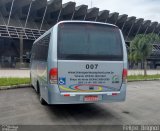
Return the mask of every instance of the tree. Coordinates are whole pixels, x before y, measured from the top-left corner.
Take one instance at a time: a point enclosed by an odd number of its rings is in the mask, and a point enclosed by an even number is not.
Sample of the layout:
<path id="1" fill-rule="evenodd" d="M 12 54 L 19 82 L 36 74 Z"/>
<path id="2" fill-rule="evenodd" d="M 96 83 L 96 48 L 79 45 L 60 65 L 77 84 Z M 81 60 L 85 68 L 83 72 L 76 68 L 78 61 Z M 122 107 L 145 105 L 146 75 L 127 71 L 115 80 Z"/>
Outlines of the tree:
<path id="1" fill-rule="evenodd" d="M 147 58 L 151 55 L 152 49 L 152 44 L 155 43 L 160 42 L 160 37 L 157 35 L 152 33 L 150 34 L 145 34 L 147 35 L 140 34 L 138 35 L 131 41 L 129 53 L 129 60 L 133 62 L 142 62 L 144 66 L 144 74 L 146 77 L 147 73 Z"/>

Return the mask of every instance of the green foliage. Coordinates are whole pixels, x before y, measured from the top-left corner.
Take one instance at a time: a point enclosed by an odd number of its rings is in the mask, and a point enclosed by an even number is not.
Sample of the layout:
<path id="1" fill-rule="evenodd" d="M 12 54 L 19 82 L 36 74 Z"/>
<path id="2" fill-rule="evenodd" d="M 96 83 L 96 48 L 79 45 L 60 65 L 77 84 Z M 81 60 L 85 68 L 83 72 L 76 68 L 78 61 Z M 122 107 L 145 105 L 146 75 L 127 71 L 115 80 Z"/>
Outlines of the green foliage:
<path id="1" fill-rule="evenodd" d="M 129 59 L 132 63 L 133 62 L 137 63 L 141 61 L 142 63 L 143 61 L 144 67 L 144 75 L 147 75 L 147 58 L 151 55 L 152 49 L 152 44 L 160 42 L 160 37 L 156 34 L 150 33 L 152 34 L 145 34 L 147 35 L 140 34 L 135 37 L 131 43 L 129 51 Z"/>
<path id="2" fill-rule="evenodd" d="M 15 85 L 26 84 L 30 84 L 30 78 L 0 78 L 0 86 L 10 86 Z"/>
<path id="3" fill-rule="evenodd" d="M 130 61 L 135 62 L 143 61 L 144 62 L 150 55 L 152 51 L 152 44 L 158 42 L 160 42 L 160 37 L 158 35 L 151 33 L 152 34 L 148 34 L 146 35 L 140 34 L 135 37 L 131 43 L 130 47 L 129 58 Z"/>
<path id="4" fill-rule="evenodd" d="M 147 80 L 156 80 L 160 79 L 160 75 L 158 74 L 154 75 L 146 75 L 148 76 L 140 75 L 132 75 L 128 76 L 127 80 L 128 78 L 128 81 L 133 81 L 142 80 L 140 81 Z"/>

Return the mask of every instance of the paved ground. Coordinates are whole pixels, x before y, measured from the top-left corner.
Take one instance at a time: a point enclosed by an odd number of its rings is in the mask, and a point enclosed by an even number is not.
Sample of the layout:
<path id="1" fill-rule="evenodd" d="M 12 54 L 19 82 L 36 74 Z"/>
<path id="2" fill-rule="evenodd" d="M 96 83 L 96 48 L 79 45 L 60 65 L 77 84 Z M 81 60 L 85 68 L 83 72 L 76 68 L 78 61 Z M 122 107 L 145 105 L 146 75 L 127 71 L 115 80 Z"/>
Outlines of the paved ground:
<path id="1" fill-rule="evenodd" d="M 0 124 L 22 124 L 29 125 L 27 124 L 46 125 L 68 125 L 73 124 L 77 125 L 81 124 L 85 125 L 100 124 L 154 124 L 160 124 L 160 81 L 149 81 L 147 82 L 133 82 L 128 84 L 127 98 L 126 102 L 120 103 L 107 103 L 101 104 L 79 105 L 69 105 L 49 106 L 44 106 L 40 105 L 38 98 L 35 92 L 32 88 L 25 88 L 9 90 L 0 91 Z"/>
<path id="2" fill-rule="evenodd" d="M 3 77 L 18 77 L 19 78 L 30 77 L 30 71 L 26 69 L 20 70 L 6 69 L 5 70 L 1 69 L 0 72 L 0 78 Z"/>
<path id="3" fill-rule="evenodd" d="M 30 75 L 30 71 L 26 69 L 22 70 L 14 70 L 10 69 L 8 70 L 0 70 L 0 78 L 3 77 L 16 77 L 20 78 L 25 77 L 29 77 Z M 130 75 L 143 74 L 143 70 L 129 70 L 128 73 Z M 152 75 L 153 74 L 160 74 L 160 70 L 148 70 L 148 74 Z"/>
<path id="4" fill-rule="evenodd" d="M 128 73 L 130 75 L 138 75 L 136 74 L 141 75 L 139 74 L 143 75 L 144 73 L 144 71 L 142 70 L 129 70 Z M 157 70 L 148 70 L 147 73 L 149 75 L 160 74 L 160 70 L 159 69 Z"/>

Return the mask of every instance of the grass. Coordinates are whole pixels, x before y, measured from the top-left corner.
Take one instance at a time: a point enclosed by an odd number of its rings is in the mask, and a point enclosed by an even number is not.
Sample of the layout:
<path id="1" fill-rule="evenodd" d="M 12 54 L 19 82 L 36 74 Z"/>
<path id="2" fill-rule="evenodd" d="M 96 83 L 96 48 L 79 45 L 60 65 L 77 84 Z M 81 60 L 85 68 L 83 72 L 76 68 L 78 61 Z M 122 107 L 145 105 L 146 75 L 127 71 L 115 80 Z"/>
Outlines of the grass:
<path id="1" fill-rule="evenodd" d="M 30 78 L 0 78 L 0 87 L 3 86 L 11 86 L 25 84 L 30 84 Z"/>
<path id="2" fill-rule="evenodd" d="M 132 75 L 128 76 L 127 80 L 128 78 L 128 81 L 135 81 L 142 80 L 140 81 L 147 80 L 153 80 L 160 79 L 160 74 L 156 74 L 158 75 L 146 75 L 148 76 L 140 75 Z"/>
<path id="3" fill-rule="evenodd" d="M 0 78 L 0 87 L 5 86 L 12 86 L 24 84 L 30 84 L 30 78 Z M 145 76 L 141 75 L 132 75 L 128 76 L 128 80 L 129 82 L 132 81 L 137 81 L 141 80 L 139 81 L 149 80 L 153 80 L 160 79 L 160 74 L 156 74 L 158 75 L 149 75 Z"/>

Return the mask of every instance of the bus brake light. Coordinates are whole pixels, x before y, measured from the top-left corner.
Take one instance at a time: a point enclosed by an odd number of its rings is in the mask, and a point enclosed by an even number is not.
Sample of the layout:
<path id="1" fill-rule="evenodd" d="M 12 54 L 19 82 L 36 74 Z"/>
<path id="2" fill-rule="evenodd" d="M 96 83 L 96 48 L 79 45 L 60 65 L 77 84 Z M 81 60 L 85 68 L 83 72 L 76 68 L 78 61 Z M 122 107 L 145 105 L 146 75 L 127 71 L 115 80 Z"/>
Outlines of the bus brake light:
<path id="1" fill-rule="evenodd" d="M 127 69 L 123 69 L 122 77 L 123 83 L 126 83 L 127 81 L 128 70 Z"/>
<path id="2" fill-rule="evenodd" d="M 52 68 L 49 73 L 49 79 L 51 84 L 57 84 L 58 71 L 57 68 Z"/>

